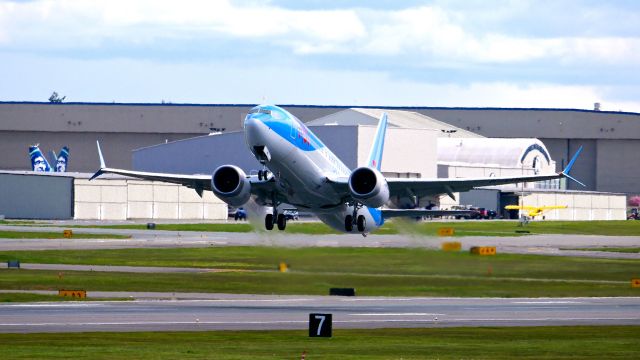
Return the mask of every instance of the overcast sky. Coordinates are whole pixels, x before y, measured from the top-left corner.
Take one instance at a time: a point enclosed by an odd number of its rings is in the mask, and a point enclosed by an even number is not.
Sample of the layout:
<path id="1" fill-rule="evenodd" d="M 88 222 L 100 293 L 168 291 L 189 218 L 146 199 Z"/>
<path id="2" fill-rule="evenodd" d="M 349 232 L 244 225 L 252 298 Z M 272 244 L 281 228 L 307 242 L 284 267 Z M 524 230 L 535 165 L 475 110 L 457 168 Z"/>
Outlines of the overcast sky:
<path id="1" fill-rule="evenodd" d="M 0 0 L 0 101 L 46 101 L 53 90 L 68 97 L 66 101 L 95 102 L 258 103 L 333 105 L 527 107 L 593 109 L 593 102 L 601 102 L 603 110 L 640 112 L 640 1 L 541 0 L 521 1 L 460 0 L 456 1 L 274 1 L 55 0 L 12 1 Z"/>

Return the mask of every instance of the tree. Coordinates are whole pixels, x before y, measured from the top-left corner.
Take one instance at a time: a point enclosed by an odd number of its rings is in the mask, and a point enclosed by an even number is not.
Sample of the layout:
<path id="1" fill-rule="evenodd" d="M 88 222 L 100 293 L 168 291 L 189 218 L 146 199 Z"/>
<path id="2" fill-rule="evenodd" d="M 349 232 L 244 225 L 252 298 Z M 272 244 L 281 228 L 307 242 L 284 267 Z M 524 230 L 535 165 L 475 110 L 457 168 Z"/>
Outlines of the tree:
<path id="1" fill-rule="evenodd" d="M 49 101 L 52 103 L 62 103 L 66 98 L 66 96 L 64 96 L 61 98 L 60 98 L 58 93 L 54 91 L 50 97 L 49 96 Z"/>

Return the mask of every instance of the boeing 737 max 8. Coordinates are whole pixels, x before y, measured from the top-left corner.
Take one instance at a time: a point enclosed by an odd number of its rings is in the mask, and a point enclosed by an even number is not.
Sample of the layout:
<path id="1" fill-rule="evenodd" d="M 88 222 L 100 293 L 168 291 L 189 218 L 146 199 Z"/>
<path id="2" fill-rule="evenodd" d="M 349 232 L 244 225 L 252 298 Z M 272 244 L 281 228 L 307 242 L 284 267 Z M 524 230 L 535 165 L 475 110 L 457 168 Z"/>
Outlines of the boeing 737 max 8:
<path id="1" fill-rule="evenodd" d="M 106 167 L 100 148 L 98 144 L 101 168 L 93 175 L 92 179 L 104 173 L 111 173 L 139 178 L 180 184 L 194 189 L 201 195 L 204 190 L 210 190 L 229 205 L 242 206 L 252 198 L 260 205 L 271 206 L 273 210 L 265 216 L 265 228 L 271 231 L 275 225 L 282 231 L 286 226 L 286 217 L 277 210 L 279 204 L 286 203 L 313 213 L 322 221 L 337 230 L 347 232 L 357 231 L 363 235 L 381 226 L 386 218 L 402 216 L 414 217 L 418 216 L 455 214 L 455 211 L 382 209 L 392 196 L 412 196 L 421 197 L 439 194 L 449 194 L 452 198 L 454 192 L 467 191 L 475 187 L 548 180 L 566 177 L 573 179 L 568 175 L 581 149 L 574 156 L 564 171 L 556 174 L 511 177 L 410 179 L 385 178 L 380 171 L 387 124 L 387 115 L 383 114 L 379 122 L 366 166 L 351 170 L 329 149 L 297 118 L 282 108 L 271 105 L 262 105 L 252 108 L 244 121 L 244 131 L 246 144 L 257 159 L 264 165 L 266 170 L 249 176 L 239 167 L 232 165 L 223 165 L 214 170 L 212 175 L 187 175 L 133 171 Z"/>

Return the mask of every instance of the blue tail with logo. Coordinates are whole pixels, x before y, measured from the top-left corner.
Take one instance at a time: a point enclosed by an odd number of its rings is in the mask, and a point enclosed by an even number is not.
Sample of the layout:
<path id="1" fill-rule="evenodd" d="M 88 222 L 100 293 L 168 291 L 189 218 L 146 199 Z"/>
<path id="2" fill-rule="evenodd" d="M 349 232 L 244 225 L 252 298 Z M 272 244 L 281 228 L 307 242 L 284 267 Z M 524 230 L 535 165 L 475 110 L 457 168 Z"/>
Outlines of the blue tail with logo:
<path id="1" fill-rule="evenodd" d="M 385 137 L 388 122 L 386 113 L 382 113 L 376 132 L 372 146 L 367 164 L 367 166 L 380 170 L 384 147 Z"/>
<path id="2" fill-rule="evenodd" d="M 51 168 L 46 158 L 39 148 L 38 144 L 29 147 L 29 153 L 32 167 L 32 171 L 41 172 L 50 172 Z"/>
<path id="3" fill-rule="evenodd" d="M 55 171 L 58 172 L 66 172 L 68 166 L 69 154 L 69 148 L 65 145 L 60 151 L 57 157 L 56 158 L 56 164 Z"/>

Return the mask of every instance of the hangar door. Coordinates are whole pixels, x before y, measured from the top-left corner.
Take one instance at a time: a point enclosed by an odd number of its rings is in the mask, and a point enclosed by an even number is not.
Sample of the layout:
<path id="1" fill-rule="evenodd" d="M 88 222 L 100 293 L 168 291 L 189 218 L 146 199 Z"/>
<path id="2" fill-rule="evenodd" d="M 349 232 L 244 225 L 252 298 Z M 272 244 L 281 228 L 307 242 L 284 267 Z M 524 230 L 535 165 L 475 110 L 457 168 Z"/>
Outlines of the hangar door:
<path id="1" fill-rule="evenodd" d="M 73 219 L 73 178 L 69 177 L 22 174 L 0 174 L 0 215 L 14 219 Z"/>

